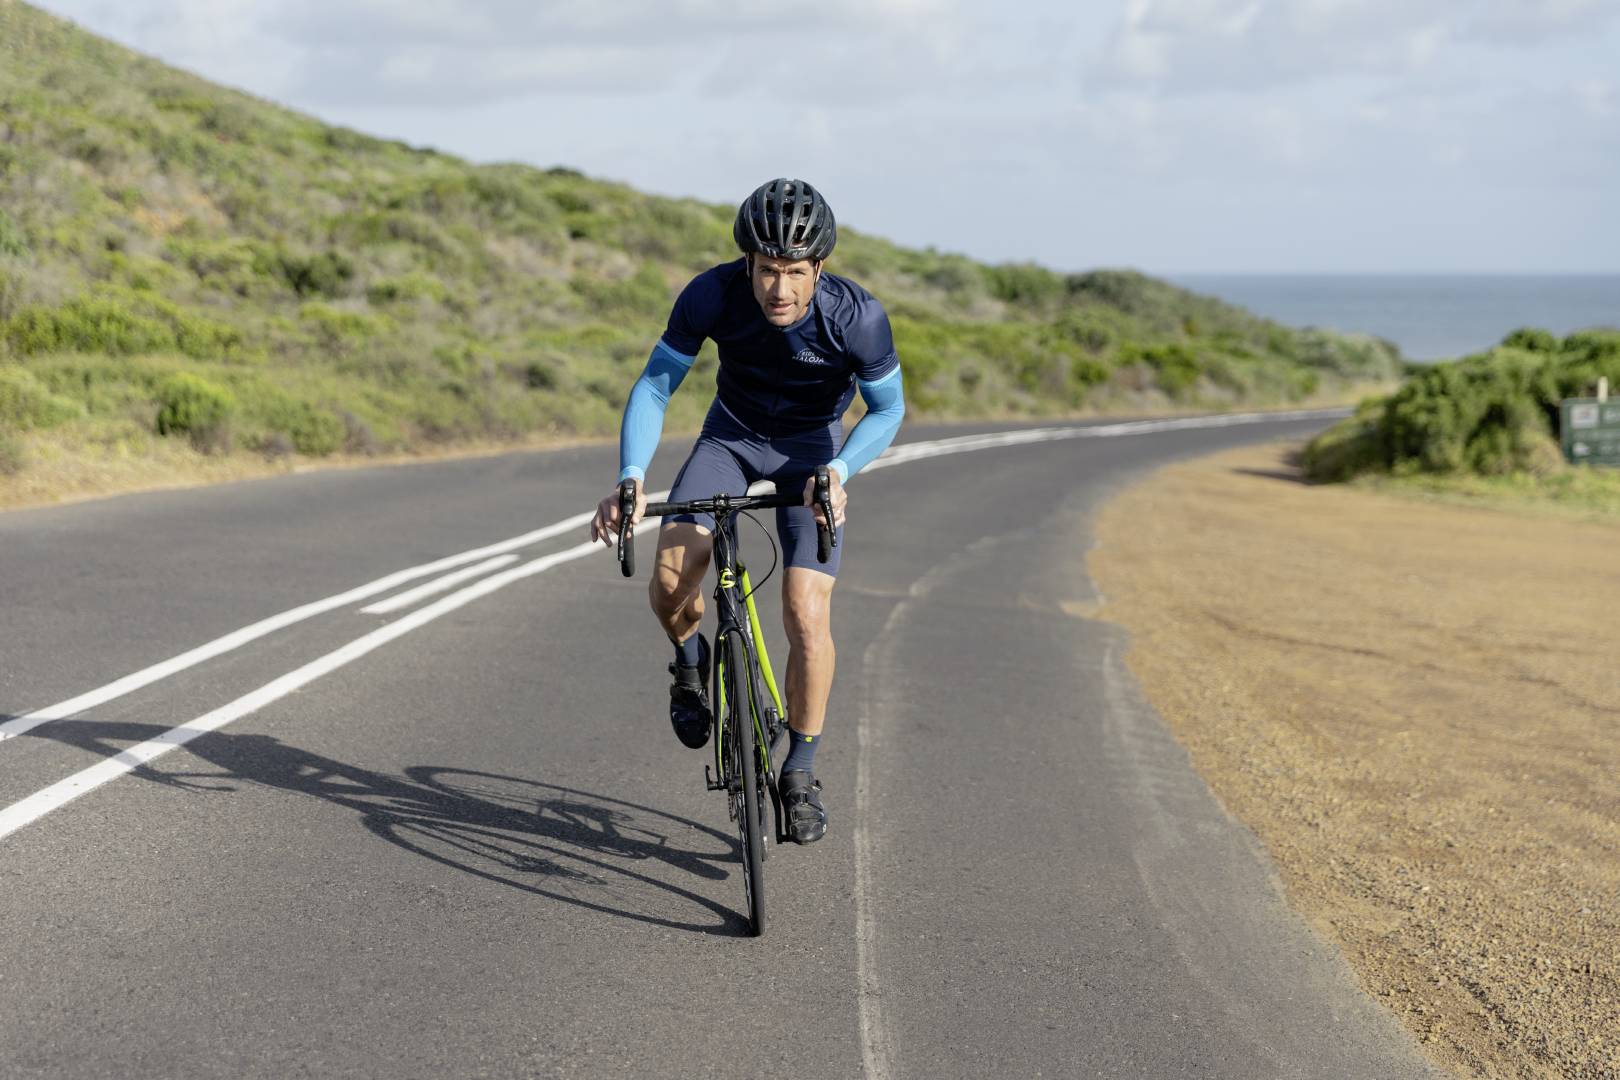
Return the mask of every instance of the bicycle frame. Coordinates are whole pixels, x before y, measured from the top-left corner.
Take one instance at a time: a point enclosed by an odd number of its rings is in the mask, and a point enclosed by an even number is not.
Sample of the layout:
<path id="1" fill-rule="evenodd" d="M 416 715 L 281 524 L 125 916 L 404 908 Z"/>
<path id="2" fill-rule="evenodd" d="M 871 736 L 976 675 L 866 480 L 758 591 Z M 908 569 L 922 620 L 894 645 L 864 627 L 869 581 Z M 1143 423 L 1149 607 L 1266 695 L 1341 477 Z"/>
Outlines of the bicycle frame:
<path id="1" fill-rule="evenodd" d="M 713 543 L 717 583 L 714 595 L 717 607 L 717 627 L 715 641 L 714 693 L 710 700 L 715 701 L 714 778 L 706 778 L 711 789 L 725 788 L 728 779 L 724 761 L 725 726 L 722 721 L 726 708 L 723 644 L 730 635 L 737 638 L 749 669 L 739 681 L 747 688 L 749 714 L 755 727 L 759 775 L 771 797 L 777 843 L 786 841 L 780 799 L 770 758 L 788 719 L 768 653 L 764 635 L 753 596 L 753 586 L 746 567 L 738 561 L 733 516 L 715 529 Z M 769 699 L 764 699 L 754 673 L 762 680 Z"/>

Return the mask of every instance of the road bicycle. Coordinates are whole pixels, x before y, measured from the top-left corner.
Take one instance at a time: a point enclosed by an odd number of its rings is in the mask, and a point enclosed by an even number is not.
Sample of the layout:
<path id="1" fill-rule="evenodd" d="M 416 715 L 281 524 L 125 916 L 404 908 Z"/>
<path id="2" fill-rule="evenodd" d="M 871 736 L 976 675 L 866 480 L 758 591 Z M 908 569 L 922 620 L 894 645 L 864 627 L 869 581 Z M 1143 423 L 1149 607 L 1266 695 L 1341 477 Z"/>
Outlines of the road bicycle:
<path id="1" fill-rule="evenodd" d="M 770 758 L 787 725 L 788 717 L 769 658 L 754 600 L 755 588 L 741 559 L 736 524 L 739 515 L 760 524 L 775 551 L 775 539 L 748 511 L 803 505 L 801 494 L 775 493 L 767 495 L 717 496 L 696 500 L 648 503 L 645 517 L 691 514 L 711 516 L 717 524 L 712 534 L 717 624 L 712 655 L 711 733 L 714 750 L 713 771 L 705 764 L 706 787 L 726 793 L 729 816 L 737 825 L 748 921 L 753 935 L 762 935 L 765 927 L 763 868 L 771 843 L 765 828 L 767 797 L 771 806 L 775 844 L 788 841 L 781 797 Z M 625 525 L 634 514 L 635 494 L 634 482 L 624 481 L 619 488 L 620 526 L 617 551 L 623 575 L 633 577 L 635 566 L 633 530 Z M 828 473 L 825 467 L 816 470 L 814 497 L 828 523 L 833 521 Z M 826 562 L 838 538 L 829 526 L 818 524 L 818 561 Z"/>

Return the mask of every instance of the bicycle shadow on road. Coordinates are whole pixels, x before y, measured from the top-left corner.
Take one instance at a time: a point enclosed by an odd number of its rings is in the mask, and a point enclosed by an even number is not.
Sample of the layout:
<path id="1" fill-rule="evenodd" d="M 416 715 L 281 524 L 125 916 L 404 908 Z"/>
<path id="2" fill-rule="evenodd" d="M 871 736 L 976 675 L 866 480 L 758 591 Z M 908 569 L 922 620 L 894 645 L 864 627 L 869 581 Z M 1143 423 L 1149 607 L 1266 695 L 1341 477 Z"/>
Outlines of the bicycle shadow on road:
<path id="1" fill-rule="evenodd" d="M 749 930 L 742 914 L 656 874 L 656 863 L 707 880 L 724 880 L 738 857 L 730 836 L 695 821 L 626 800 L 539 781 L 444 766 L 415 766 L 395 776 L 334 760 L 284 743 L 268 735 L 210 732 L 185 743 L 185 750 L 220 771 L 179 773 L 139 764 L 131 773 L 154 783 L 201 793 L 233 791 L 236 782 L 258 784 L 316 798 L 359 813 L 365 829 L 393 845 L 447 867 L 569 905 L 666 928 L 723 936 L 745 936 Z M 74 720 L 47 724 L 29 733 L 111 758 L 129 746 L 161 735 L 167 728 L 149 724 Z M 688 922 L 611 903 L 611 898 L 649 889 L 664 892 L 714 915 L 713 923 Z M 676 831 L 714 843 L 702 852 L 677 845 L 671 837 Z"/>

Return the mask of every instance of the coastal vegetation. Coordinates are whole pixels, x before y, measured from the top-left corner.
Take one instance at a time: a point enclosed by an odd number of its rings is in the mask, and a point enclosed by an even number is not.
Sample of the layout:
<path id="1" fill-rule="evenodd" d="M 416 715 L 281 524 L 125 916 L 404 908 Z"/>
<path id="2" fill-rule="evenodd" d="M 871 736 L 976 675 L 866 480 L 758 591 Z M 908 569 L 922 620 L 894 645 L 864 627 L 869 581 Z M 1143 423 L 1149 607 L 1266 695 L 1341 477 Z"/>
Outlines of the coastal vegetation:
<path id="1" fill-rule="evenodd" d="M 164 66 L 15 0 L 0 0 L 0 475 L 24 473 L 38 456 L 172 457 L 175 446 L 199 458 L 303 459 L 610 434 L 677 290 L 697 271 L 735 256 L 729 232 L 734 207 L 650 196 L 567 169 L 476 163 L 329 125 Z M 830 269 L 857 278 L 887 303 L 906 373 L 912 415 L 923 418 L 1018 417 L 1276 404 L 1347 397 L 1353 387 L 1392 382 L 1401 370 L 1396 349 L 1377 339 L 1290 329 L 1128 270 L 1062 274 L 1029 264 L 991 265 L 845 230 Z M 676 395 L 670 427 L 695 427 L 708 395 Z M 713 346 L 700 355 L 694 383 L 713 380 Z"/>
<path id="2" fill-rule="evenodd" d="M 1541 329 L 1521 329 L 1507 336 L 1496 348 L 1455 361 L 1417 367 L 1399 391 L 1364 402 L 1354 415 L 1306 444 L 1301 460 L 1306 476 L 1317 483 L 1360 479 L 1429 494 L 1559 504 L 1620 515 L 1620 470 L 1567 465 L 1558 440 L 1561 402 L 1594 393 L 1601 379 L 1620 392 L 1620 330 L 1588 330 L 1559 338 Z"/>

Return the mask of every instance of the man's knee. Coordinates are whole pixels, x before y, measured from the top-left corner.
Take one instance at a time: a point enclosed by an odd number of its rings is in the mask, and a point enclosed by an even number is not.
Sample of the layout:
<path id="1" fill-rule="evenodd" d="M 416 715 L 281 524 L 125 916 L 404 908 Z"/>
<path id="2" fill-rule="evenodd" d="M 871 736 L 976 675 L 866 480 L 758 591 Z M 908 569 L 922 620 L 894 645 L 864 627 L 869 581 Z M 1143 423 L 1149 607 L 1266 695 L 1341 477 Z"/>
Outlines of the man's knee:
<path id="1" fill-rule="evenodd" d="M 791 566 L 788 571 L 784 586 L 784 617 L 785 629 L 791 644 L 812 654 L 830 650 L 832 645 L 830 626 L 830 600 L 835 579 L 819 572 Z"/>

